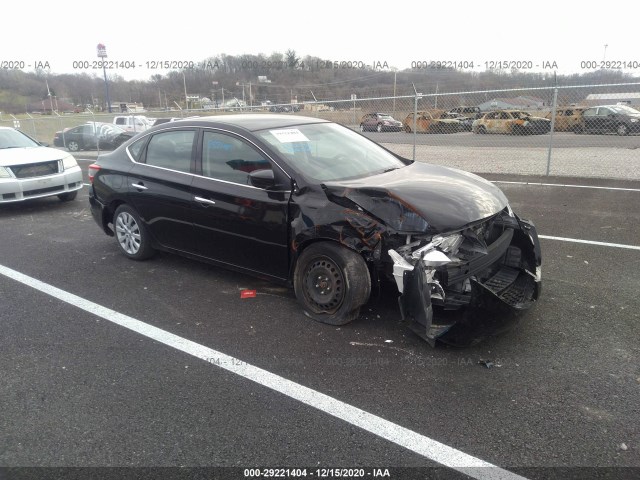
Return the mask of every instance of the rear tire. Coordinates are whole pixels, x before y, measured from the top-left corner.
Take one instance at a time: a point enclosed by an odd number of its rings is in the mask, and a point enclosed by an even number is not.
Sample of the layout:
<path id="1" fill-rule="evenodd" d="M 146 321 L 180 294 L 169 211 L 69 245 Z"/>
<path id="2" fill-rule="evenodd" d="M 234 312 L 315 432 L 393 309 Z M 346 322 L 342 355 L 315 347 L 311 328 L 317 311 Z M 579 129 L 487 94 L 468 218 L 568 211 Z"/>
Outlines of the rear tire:
<path id="1" fill-rule="evenodd" d="M 67 147 L 69 151 L 74 152 L 76 152 L 80 150 L 80 144 L 76 141 L 72 141 L 74 140 L 67 142 Z"/>
<path id="2" fill-rule="evenodd" d="M 381 133 L 383 129 L 382 130 L 382 125 L 380 124 L 378 124 L 376 128 L 377 132 L 380 133 Z"/>
<path id="3" fill-rule="evenodd" d="M 369 297 L 371 289 L 371 281 L 368 269 L 364 260 L 358 253 L 334 243 L 328 242 L 319 242 L 311 245 L 304 250 L 297 262 L 294 274 L 294 287 L 296 296 L 303 308 L 306 315 L 316 321 L 331 325 L 344 325 L 356 319 L 359 315 L 360 307 L 366 303 Z"/>
<path id="4" fill-rule="evenodd" d="M 487 133 L 487 131 L 485 127 L 483 126 L 479 126 L 477 132 L 478 130 L 478 133 L 483 135 Z"/>
<path id="5" fill-rule="evenodd" d="M 155 251 L 151 244 L 151 240 L 147 230 L 137 212 L 126 203 L 117 208 L 113 218 L 113 223 L 116 239 L 121 252 L 129 258 L 136 260 L 143 260 L 149 258 L 154 255 Z"/>

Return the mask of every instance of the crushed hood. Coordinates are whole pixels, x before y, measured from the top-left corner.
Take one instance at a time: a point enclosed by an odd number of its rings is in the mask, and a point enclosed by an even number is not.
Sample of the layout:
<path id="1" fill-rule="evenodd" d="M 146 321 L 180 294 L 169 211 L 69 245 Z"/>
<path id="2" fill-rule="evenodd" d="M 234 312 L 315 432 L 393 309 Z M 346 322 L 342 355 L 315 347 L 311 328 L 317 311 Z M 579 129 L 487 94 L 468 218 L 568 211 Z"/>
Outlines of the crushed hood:
<path id="1" fill-rule="evenodd" d="M 332 182 L 325 184 L 325 191 L 331 200 L 340 202 L 345 198 L 353 202 L 397 231 L 411 233 L 440 233 L 460 229 L 467 225 L 494 215 L 506 207 L 508 202 L 501 190 L 491 183 L 476 175 L 459 170 L 436 165 L 414 162 L 406 167 L 361 179 L 339 182 Z"/>

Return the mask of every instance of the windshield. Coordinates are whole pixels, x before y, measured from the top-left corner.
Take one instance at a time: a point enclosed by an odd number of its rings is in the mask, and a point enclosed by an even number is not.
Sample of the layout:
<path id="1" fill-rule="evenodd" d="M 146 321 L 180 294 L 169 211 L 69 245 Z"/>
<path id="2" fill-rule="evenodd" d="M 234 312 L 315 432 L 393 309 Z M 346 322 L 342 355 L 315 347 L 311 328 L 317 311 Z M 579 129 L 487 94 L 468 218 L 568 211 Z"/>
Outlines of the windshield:
<path id="1" fill-rule="evenodd" d="M 375 143 L 347 128 L 333 123 L 324 123 L 284 128 L 258 132 L 257 135 L 282 155 L 291 166 L 308 178 L 320 183 L 330 181 L 338 181 L 364 177 L 403 167 L 404 163 Z"/>
<path id="2" fill-rule="evenodd" d="M 40 145 L 29 137 L 24 134 L 23 133 L 13 129 L 0 129 L 0 149 L 13 148 L 35 147 L 39 147 Z"/>

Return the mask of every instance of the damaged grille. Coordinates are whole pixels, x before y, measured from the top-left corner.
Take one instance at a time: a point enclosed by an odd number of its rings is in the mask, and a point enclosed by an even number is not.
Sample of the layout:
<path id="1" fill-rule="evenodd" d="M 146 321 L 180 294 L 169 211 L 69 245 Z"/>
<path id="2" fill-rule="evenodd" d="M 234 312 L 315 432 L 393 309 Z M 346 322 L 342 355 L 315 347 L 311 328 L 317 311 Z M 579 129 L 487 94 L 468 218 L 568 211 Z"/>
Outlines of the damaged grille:
<path id="1" fill-rule="evenodd" d="M 39 163 L 13 166 L 9 167 L 13 173 L 15 177 L 20 179 L 46 176 L 56 174 L 60 172 L 60 162 L 56 160 L 54 161 L 41 162 Z"/>
<path id="2" fill-rule="evenodd" d="M 454 264 L 446 266 L 446 285 L 452 285 L 462 281 L 469 276 L 477 274 L 488 268 L 502 257 L 507 250 L 513 238 L 513 229 L 508 229 L 495 241 L 488 246 L 485 254 L 479 253 L 468 255 L 469 261 L 461 265 Z"/>

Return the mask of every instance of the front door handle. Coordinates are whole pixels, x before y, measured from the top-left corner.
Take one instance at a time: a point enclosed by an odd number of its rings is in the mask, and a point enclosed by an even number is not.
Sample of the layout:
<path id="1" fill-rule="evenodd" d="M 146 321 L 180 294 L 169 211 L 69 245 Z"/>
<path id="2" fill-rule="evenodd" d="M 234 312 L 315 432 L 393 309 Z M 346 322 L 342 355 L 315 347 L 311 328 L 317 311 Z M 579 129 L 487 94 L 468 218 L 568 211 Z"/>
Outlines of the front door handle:
<path id="1" fill-rule="evenodd" d="M 211 200 L 204 198 L 196 196 L 194 197 L 195 201 L 196 201 L 202 204 L 209 205 L 215 205 L 215 202 Z"/>
<path id="2" fill-rule="evenodd" d="M 149 188 L 140 183 L 137 184 L 132 184 L 133 187 L 137 189 L 143 190 L 147 190 Z"/>

